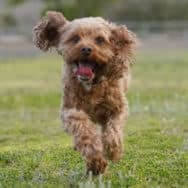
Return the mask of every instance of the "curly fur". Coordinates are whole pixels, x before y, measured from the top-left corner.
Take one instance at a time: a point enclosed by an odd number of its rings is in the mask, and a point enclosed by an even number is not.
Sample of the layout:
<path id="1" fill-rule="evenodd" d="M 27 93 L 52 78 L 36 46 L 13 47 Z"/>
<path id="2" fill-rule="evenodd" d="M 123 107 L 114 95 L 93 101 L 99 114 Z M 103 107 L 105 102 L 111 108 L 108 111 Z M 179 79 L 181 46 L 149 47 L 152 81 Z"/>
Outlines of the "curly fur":
<path id="1" fill-rule="evenodd" d="M 124 93 L 127 91 L 130 77 L 130 67 L 134 60 L 134 55 L 136 44 L 136 36 L 124 26 L 108 22 L 102 18 L 98 17 L 93 17 L 77 19 L 69 21 L 60 13 L 51 11 L 47 13 L 46 17 L 42 18 L 33 30 L 34 40 L 35 45 L 42 50 L 46 51 L 50 48 L 55 48 L 59 54 L 63 56 L 65 61 L 63 79 L 63 102 L 61 110 L 61 117 L 65 130 L 74 137 L 75 148 L 83 155 L 87 166 L 87 170 L 91 171 L 95 174 L 103 173 L 107 165 L 107 159 L 114 160 L 120 160 L 123 150 L 123 127 L 128 115 L 128 104 Z M 95 62 L 95 77 L 87 82 L 80 81 L 73 71 L 77 68 L 76 64 L 83 60 L 83 55 L 80 50 L 85 46 L 89 46 L 93 51 L 87 58 L 87 62 Z M 98 125 L 102 128 L 100 133 L 97 128 Z"/>

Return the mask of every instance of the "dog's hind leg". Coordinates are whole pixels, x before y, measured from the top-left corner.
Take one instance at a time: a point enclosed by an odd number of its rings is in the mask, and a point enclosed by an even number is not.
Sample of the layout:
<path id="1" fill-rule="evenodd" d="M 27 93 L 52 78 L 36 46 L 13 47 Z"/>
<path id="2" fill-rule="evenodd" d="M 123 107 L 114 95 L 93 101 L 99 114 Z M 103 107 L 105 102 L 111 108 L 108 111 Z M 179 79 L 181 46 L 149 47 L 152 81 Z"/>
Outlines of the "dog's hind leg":
<path id="1" fill-rule="evenodd" d="M 76 150 L 78 150 L 84 157 L 86 161 L 87 167 L 87 172 L 92 171 L 93 174 L 96 175 L 104 172 L 107 165 L 107 162 L 103 156 L 103 147 L 100 135 L 97 132 L 96 127 L 85 112 L 75 109 L 63 109 L 62 114 L 62 118 L 65 129 L 67 132 L 74 136 L 75 146 Z"/>

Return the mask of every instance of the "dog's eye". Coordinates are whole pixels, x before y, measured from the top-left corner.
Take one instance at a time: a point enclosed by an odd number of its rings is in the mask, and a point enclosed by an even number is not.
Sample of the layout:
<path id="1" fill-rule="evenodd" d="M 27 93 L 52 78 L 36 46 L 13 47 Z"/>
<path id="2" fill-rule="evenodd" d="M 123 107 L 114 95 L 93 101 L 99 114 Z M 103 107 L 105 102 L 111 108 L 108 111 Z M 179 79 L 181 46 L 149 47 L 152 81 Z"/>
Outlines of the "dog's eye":
<path id="1" fill-rule="evenodd" d="M 79 42 L 80 38 L 78 35 L 74 35 L 76 36 L 73 36 L 70 40 L 75 43 L 75 44 Z"/>
<path id="2" fill-rule="evenodd" d="M 95 40 L 97 44 L 101 45 L 102 44 L 106 41 L 105 40 L 103 37 L 99 36 L 95 39 Z"/>

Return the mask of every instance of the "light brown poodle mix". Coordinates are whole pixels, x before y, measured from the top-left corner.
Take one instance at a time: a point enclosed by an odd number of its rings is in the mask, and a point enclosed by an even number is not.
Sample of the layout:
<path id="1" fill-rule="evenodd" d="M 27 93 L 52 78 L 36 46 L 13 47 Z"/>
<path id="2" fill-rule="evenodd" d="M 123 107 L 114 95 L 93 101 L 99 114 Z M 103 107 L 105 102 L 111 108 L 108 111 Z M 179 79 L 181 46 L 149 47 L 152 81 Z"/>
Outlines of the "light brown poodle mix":
<path id="1" fill-rule="evenodd" d="M 65 130 L 74 137 L 75 148 L 83 155 L 86 162 L 88 173 L 90 170 L 94 174 L 104 173 L 107 163 L 107 159 L 115 161 L 121 158 L 123 150 L 123 127 L 128 115 L 128 104 L 125 96 L 128 86 L 130 74 L 130 67 L 134 58 L 134 53 L 136 45 L 136 38 L 134 34 L 128 30 L 126 26 L 110 23 L 99 17 L 92 17 L 77 19 L 69 22 L 60 12 L 49 11 L 45 17 L 41 19 L 33 29 L 34 41 L 35 45 L 42 50 L 46 51 L 51 48 L 55 48 L 59 54 L 63 56 L 65 62 L 64 66 L 63 83 L 63 104 L 61 110 L 61 116 Z M 100 131 L 97 127 L 101 127 Z"/>

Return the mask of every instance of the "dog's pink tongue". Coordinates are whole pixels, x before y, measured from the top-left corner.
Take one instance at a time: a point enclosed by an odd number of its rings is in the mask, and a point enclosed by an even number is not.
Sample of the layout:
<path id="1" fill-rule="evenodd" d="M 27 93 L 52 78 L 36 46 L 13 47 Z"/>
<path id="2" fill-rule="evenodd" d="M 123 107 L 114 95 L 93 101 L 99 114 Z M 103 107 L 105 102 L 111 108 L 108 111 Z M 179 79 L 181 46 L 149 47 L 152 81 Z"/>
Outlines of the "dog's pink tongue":
<path id="1" fill-rule="evenodd" d="M 83 77 L 88 77 L 90 79 L 93 75 L 93 73 L 90 67 L 84 66 L 79 66 L 76 72 L 76 75 L 85 76 Z"/>

